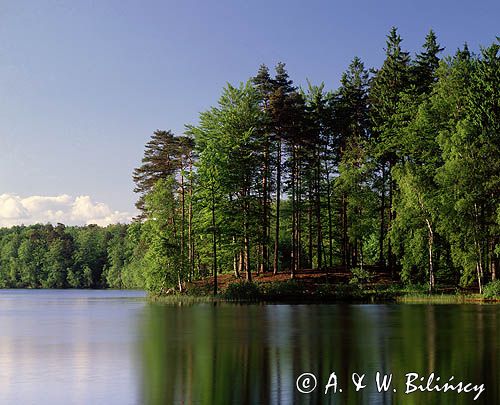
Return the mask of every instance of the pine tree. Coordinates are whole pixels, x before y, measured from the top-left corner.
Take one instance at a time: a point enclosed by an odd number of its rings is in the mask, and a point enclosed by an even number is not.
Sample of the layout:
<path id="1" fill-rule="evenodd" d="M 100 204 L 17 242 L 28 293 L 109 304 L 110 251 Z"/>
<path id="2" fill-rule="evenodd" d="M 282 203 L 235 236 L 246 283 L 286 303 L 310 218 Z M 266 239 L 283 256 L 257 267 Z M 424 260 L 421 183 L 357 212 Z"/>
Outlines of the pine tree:
<path id="1" fill-rule="evenodd" d="M 141 166 L 135 169 L 133 173 L 133 179 L 136 184 L 134 192 L 139 193 L 139 198 L 135 206 L 142 212 L 144 211 L 144 198 L 153 188 L 155 183 L 161 179 L 165 179 L 172 175 L 175 175 L 181 166 L 181 162 L 182 148 L 180 148 L 181 140 L 170 131 L 157 130 L 153 134 L 150 140 L 146 144 Z"/>
<path id="2" fill-rule="evenodd" d="M 267 271 L 270 265 L 269 261 L 271 213 L 270 211 L 271 191 L 273 187 L 273 183 L 271 173 L 271 164 L 273 157 L 276 153 L 274 149 L 275 139 L 273 128 L 270 121 L 270 99 L 273 89 L 273 80 L 266 65 L 261 65 L 257 74 L 251 81 L 257 90 L 261 100 L 262 114 L 258 130 L 260 141 L 259 147 L 262 151 L 262 166 L 261 170 L 262 174 L 262 219 L 261 244 L 261 260 L 258 269 L 258 273 Z"/>
<path id="3" fill-rule="evenodd" d="M 282 186 L 282 176 L 283 164 L 282 160 L 283 150 L 283 144 L 289 134 L 290 130 L 294 130 L 291 126 L 290 118 L 293 114 L 292 109 L 291 94 L 295 92 L 295 88 L 293 86 L 293 82 L 289 77 L 284 63 L 278 63 L 275 69 L 276 73 L 273 83 L 273 90 L 270 96 L 269 104 L 270 120 L 272 127 L 276 137 L 276 160 L 275 164 L 276 170 L 276 188 L 275 193 L 276 197 L 275 206 L 276 204 L 274 243 L 273 274 L 277 274 L 280 266 L 279 262 L 280 248 L 280 214 Z"/>
<path id="4" fill-rule="evenodd" d="M 322 200 L 326 198 L 328 201 L 329 196 L 325 196 L 325 191 L 321 183 L 326 172 L 324 162 L 328 156 L 329 138 L 329 127 L 332 112 L 328 104 L 328 96 L 324 91 L 324 86 L 323 82 L 320 86 L 314 86 L 308 83 L 308 91 L 304 96 L 306 103 L 306 110 L 307 120 L 303 123 L 310 127 L 306 129 L 305 134 L 308 138 L 305 143 L 304 181 L 308 196 L 308 265 L 313 268 L 314 249 L 316 249 L 316 261 L 318 269 L 322 269 L 324 265 L 323 233 L 322 212 Z M 331 192 L 327 185 L 326 192 Z M 331 247 L 331 231 L 329 234 Z"/>

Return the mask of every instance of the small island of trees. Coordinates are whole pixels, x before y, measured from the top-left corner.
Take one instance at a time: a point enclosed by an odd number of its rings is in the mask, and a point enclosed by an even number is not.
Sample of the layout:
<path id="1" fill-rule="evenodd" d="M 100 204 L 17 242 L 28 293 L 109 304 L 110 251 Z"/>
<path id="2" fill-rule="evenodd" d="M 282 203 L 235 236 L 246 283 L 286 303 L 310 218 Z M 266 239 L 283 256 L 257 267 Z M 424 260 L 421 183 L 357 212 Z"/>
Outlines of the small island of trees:
<path id="1" fill-rule="evenodd" d="M 473 288 L 482 294 L 485 284 L 496 281 L 500 252 L 500 43 L 498 39 L 475 56 L 466 45 L 452 56 L 439 59 L 443 50 L 432 30 L 427 34 L 422 50 L 413 57 L 403 49 L 400 35 L 394 27 L 387 36 L 385 60 L 379 69 L 367 69 L 359 58 L 354 58 L 342 76 L 338 90 L 327 91 L 324 84 L 296 87 L 282 62 L 272 72 L 263 64 L 252 78 L 236 86 L 227 84 L 215 106 L 201 113 L 197 125 L 187 125 L 185 133 L 179 136 L 168 130 L 156 130 L 145 148 L 142 164 L 133 172 L 140 214 L 131 225 L 72 227 L 41 225 L 0 230 L 0 287 L 144 287 L 154 295 L 187 290 L 200 279 L 209 279 L 212 292 L 219 293 L 218 274 L 231 273 L 238 279 L 254 282 L 264 275 L 287 273 L 292 280 L 304 269 L 325 275 L 321 282 L 328 283 L 337 272 L 382 273 L 398 284 L 423 285 L 431 293 L 441 286 Z"/>

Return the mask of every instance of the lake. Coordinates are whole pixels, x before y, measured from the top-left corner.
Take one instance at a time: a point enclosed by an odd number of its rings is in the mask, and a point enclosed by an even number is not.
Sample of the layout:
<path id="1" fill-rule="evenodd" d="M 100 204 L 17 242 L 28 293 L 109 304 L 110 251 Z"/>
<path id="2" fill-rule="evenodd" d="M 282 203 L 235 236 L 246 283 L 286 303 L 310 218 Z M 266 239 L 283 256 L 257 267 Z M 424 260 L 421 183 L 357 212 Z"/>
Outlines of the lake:
<path id="1" fill-rule="evenodd" d="M 500 352 L 498 347 L 500 327 L 500 307 L 496 305 L 423 305 L 412 304 L 360 305 L 244 305 L 221 303 L 189 304 L 182 301 L 170 304 L 149 304 L 141 291 L 51 290 L 0 290 L 0 404 L 249 404 L 420 404 L 424 403 L 441 404 L 500 403 Z M 450 389 L 445 394 L 443 387 L 446 382 Z M 465 392 L 457 392 L 460 383 Z M 356 392 L 353 378 L 359 384 Z M 433 381 L 427 382 L 434 371 Z M 323 394 L 329 381 L 328 393 Z"/>

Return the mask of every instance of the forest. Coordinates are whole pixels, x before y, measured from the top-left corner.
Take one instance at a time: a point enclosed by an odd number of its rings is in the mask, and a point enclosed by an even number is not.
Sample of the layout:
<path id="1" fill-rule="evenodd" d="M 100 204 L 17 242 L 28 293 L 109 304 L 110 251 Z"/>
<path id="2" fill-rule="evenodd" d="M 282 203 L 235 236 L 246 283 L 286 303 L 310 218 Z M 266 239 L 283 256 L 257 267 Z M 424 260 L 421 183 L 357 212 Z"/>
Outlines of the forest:
<path id="1" fill-rule="evenodd" d="M 62 224 L 50 225 L 40 225 L 18 226 L 0 229 L 0 288 L 140 288 L 143 282 L 139 271 L 133 268 L 134 263 L 131 259 L 134 249 L 132 234 L 132 226 L 119 224 L 102 227 L 95 225 L 80 227 L 67 227 Z"/>
<path id="2" fill-rule="evenodd" d="M 264 273 L 287 273 L 292 278 L 303 269 L 331 272 L 366 268 L 386 272 L 392 279 L 406 284 L 423 285 L 432 292 L 440 285 L 472 287 L 481 293 L 485 284 L 497 279 L 500 249 L 500 38 L 474 55 L 465 45 L 451 56 L 441 57 L 444 49 L 431 29 L 416 55 L 405 50 L 396 27 L 386 37 L 385 60 L 379 68 L 369 70 L 356 56 L 341 76 L 339 88 L 332 90 L 307 82 L 307 88 L 297 87 L 289 76 L 284 63 L 278 63 L 272 71 L 262 64 L 253 77 L 237 85 L 227 84 L 215 106 L 201 113 L 197 125 L 187 125 L 184 135 L 157 129 L 146 145 L 142 162 L 133 173 L 139 216 L 129 225 L 71 227 L 44 225 L 0 229 L 0 287 L 142 287 L 159 296 L 173 289 L 183 291 L 188 282 L 205 277 L 212 277 L 214 294 L 218 292 L 217 275 L 230 272 L 247 282 Z"/>

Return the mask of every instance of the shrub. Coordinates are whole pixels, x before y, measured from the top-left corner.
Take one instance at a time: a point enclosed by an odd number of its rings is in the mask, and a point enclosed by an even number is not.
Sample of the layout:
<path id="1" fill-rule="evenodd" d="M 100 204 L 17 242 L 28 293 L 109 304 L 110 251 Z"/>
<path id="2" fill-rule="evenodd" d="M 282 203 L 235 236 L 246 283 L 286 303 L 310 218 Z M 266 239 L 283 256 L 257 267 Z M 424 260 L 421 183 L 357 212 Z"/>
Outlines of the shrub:
<path id="1" fill-rule="evenodd" d="M 317 286 L 316 293 L 318 297 L 325 298 L 330 298 L 335 297 L 336 293 L 336 287 L 338 286 L 330 283 L 326 283 L 324 284 L 320 284 Z"/>
<path id="2" fill-rule="evenodd" d="M 500 297 L 500 280 L 496 280 L 489 283 L 484 286 L 483 294 L 484 298 L 491 299 L 499 299 Z"/>
<path id="3" fill-rule="evenodd" d="M 303 296 L 305 293 L 303 285 L 296 280 L 288 280 L 281 282 L 275 282 L 265 283 L 261 284 L 262 293 L 267 298 L 273 299 L 280 298 L 295 298 Z"/>
<path id="4" fill-rule="evenodd" d="M 352 283 L 352 279 L 349 284 L 340 283 L 335 286 L 335 297 L 338 299 L 345 299 L 360 298 L 363 296 L 363 292 L 359 285 Z"/>
<path id="5" fill-rule="evenodd" d="M 261 292 L 259 286 L 252 282 L 240 281 L 238 282 L 230 283 L 222 295 L 224 299 L 233 300 L 257 300 L 261 296 Z"/>
<path id="6" fill-rule="evenodd" d="M 352 274 L 351 281 L 350 279 L 349 284 L 354 285 L 358 285 L 360 286 L 370 281 L 372 277 L 372 275 L 368 271 L 358 267 L 351 269 Z"/>

